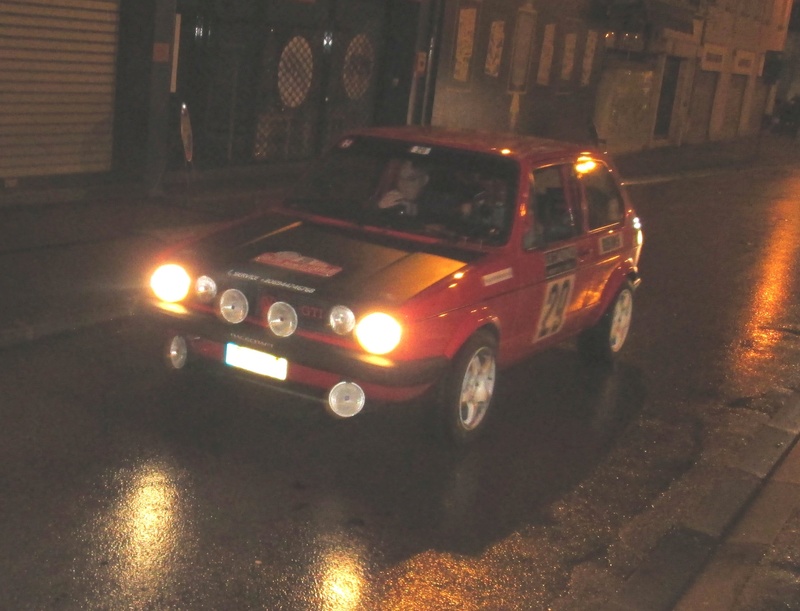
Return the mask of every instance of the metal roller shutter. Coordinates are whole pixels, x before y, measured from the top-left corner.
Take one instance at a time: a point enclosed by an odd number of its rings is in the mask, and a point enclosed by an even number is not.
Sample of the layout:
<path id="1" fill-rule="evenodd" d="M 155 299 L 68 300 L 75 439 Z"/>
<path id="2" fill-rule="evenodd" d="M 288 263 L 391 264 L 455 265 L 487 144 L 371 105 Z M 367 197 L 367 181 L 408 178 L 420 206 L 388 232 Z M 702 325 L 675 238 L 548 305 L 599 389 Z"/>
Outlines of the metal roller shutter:
<path id="1" fill-rule="evenodd" d="M 111 170 L 115 78 L 120 0 L 0 0 L 0 177 L 6 180 L 34 176 L 101 172 Z"/>

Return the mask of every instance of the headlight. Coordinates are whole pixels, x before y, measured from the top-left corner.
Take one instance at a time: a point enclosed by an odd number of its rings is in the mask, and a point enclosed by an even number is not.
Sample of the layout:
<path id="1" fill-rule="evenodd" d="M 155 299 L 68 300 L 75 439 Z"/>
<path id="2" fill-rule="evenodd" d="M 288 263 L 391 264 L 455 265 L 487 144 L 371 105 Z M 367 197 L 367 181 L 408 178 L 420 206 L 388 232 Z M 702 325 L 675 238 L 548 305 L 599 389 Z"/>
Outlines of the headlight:
<path id="1" fill-rule="evenodd" d="M 228 289 L 221 294 L 219 301 L 219 307 L 220 313 L 224 320 L 232 324 L 238 324 L 246 319 L 249 309 L 249 305 L 246 297 L 242 292 L 237 289 Z"/>
<path id="2" fill-rule="evenodd" d="M 345 306 L 337 305 L 332 308 L 329 317 L 329 322 L 331 327 L 334 332 L 340 335 L 345 335 L 351 332 L 355 326 L 355 317 L 352 311 Z"/>
<path id="3" fill-rule="evenodd" d="M 167 264 L 161 266 L 155 270 L 150 279 L 150 286 L 156 296 L 163 301 L 168 302 L 176 302 L 180 301 L 186 297 L 190 289 L 191 283 L 191 278 L 185 269 L 179 265 L 175 264 Z"/>
<path id="4" fill-rule="evenodd" d="M 271 305 L 267 313 L 267 323 L 272 332 L 279 337 L 287 337 L 293 334 L 297 328 L 298 323 L 298 319 L 296 311 L 292 306 L 284 302 L 276 302 Z"/>
<path id="5" fill-rule="evenodd" d="M 208 276 L 200 276 L 195 283 L 195 290 L 197 297 L 201 302 L 208 303 L 213 300 L 217 293 L 217 286 L 215 281 Z"/>
<path id="6" fill-rule="evenodd" d="M 356 338 L 363 348 L 370 353 L 379 355 L 388 353 L 395 349 L 399 343 L 402 335 L 402 327 L 394 318 L 384 313 L 377 312 L 368 315 L 361 319 L 355 329 Z"/>

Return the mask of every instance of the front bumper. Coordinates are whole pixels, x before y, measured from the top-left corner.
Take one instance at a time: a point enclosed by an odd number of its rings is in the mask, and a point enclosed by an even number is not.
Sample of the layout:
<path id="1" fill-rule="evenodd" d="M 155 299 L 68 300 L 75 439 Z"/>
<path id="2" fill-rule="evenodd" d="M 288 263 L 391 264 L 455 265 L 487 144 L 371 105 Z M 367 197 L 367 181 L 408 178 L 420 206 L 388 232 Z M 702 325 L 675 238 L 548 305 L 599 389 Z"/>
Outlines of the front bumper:
<path id="1" fill-rule="evenodd" d="M 398 361 L 368 354 L 303 336 L 299 332 L 288 338 L 275 337 L 268 329 L 251 324 L 228 325 L 209 315 L 192 311 L 180 305 L 150 302 L 141 311 L 163 327 L 165 335 L 179 335 L 185 338 L 189 350 L 188 361 L 200 361 L 217 363 L 232 375 L 284 392 L 323 401 L 333 386 L 344 381 L 356 383 L 363 388 L 369 402 L 400 402 L 413 399 L 423 394 L 444 375 L 449 363 L 445 356 L 407 361 Z M 280 380 L 225 366 L 225 350 L 228 342 L 285 359 L 288 363 L 286 379 Z"/>

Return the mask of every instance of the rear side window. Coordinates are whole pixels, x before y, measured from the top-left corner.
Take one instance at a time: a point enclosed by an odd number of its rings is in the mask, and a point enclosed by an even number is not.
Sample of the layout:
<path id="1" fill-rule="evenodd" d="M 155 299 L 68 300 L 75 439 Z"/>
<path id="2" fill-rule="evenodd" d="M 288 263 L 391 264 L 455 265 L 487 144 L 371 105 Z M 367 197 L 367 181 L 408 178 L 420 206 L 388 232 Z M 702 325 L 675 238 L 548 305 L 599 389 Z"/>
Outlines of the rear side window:
<path id="1" fill-rule="evenodd" d="M 588 211 L 588 224 L 590 230 L 621 222 L 624 215 L 624 208 L 621 194 L 608 168 L 599 162 L 595 168 L 582 174 L 581 178 L 584 188 Z"/>
<path id="2" fill-rule="evenodd" d="M 570 166 L 554 165 L 533 170 L 531 189 L 528 204 L 528 215 L 532 220 L 531 229 L 524 239 L 524 248 L 530 248 L 549 244 L 572 238 L 582 231 L 579 204 L 579 189 Z"/>

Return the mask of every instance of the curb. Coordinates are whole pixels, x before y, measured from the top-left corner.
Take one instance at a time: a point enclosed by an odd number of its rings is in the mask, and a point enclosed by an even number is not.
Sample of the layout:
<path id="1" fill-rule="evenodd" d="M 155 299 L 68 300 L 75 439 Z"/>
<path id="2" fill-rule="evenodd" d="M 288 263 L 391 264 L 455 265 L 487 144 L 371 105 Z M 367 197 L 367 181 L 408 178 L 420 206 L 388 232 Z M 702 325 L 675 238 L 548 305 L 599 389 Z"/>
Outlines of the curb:
<path id="1" fill-rule="evenodd" d="M 784 401 L 782 407 L 765 423 L 761 425 L 750 439 L 740 457 L 728 464 L 721 466 L 724 477 L 706 492 L 701 503 L 658 541 L 635 571 L 627 578 L 619 592 L 602 609 L 606 611 L 668 611 L 675 608 L 694 583 L 699 582 L 714 553 L 723 546 L 725 540 L 746 513 L 800 438 L 800 393 L 792 392 Z M 686 609 L 698 608 L 697 604 L 689 604 Z"/>
<path id="2" fill-rule="evenodd" d="M 33 324 L 18 321 L 8 328 L 0 329 L 0 351 L 39 340 L 84 329 L 130 317 L 135 314 L 135 299 L 133 295 L 123 295 L 117 299 L 115 303 L 102 306 L 96 306 L 88 310 L 75 310 L 70 315 L 38 321 Z"/>

